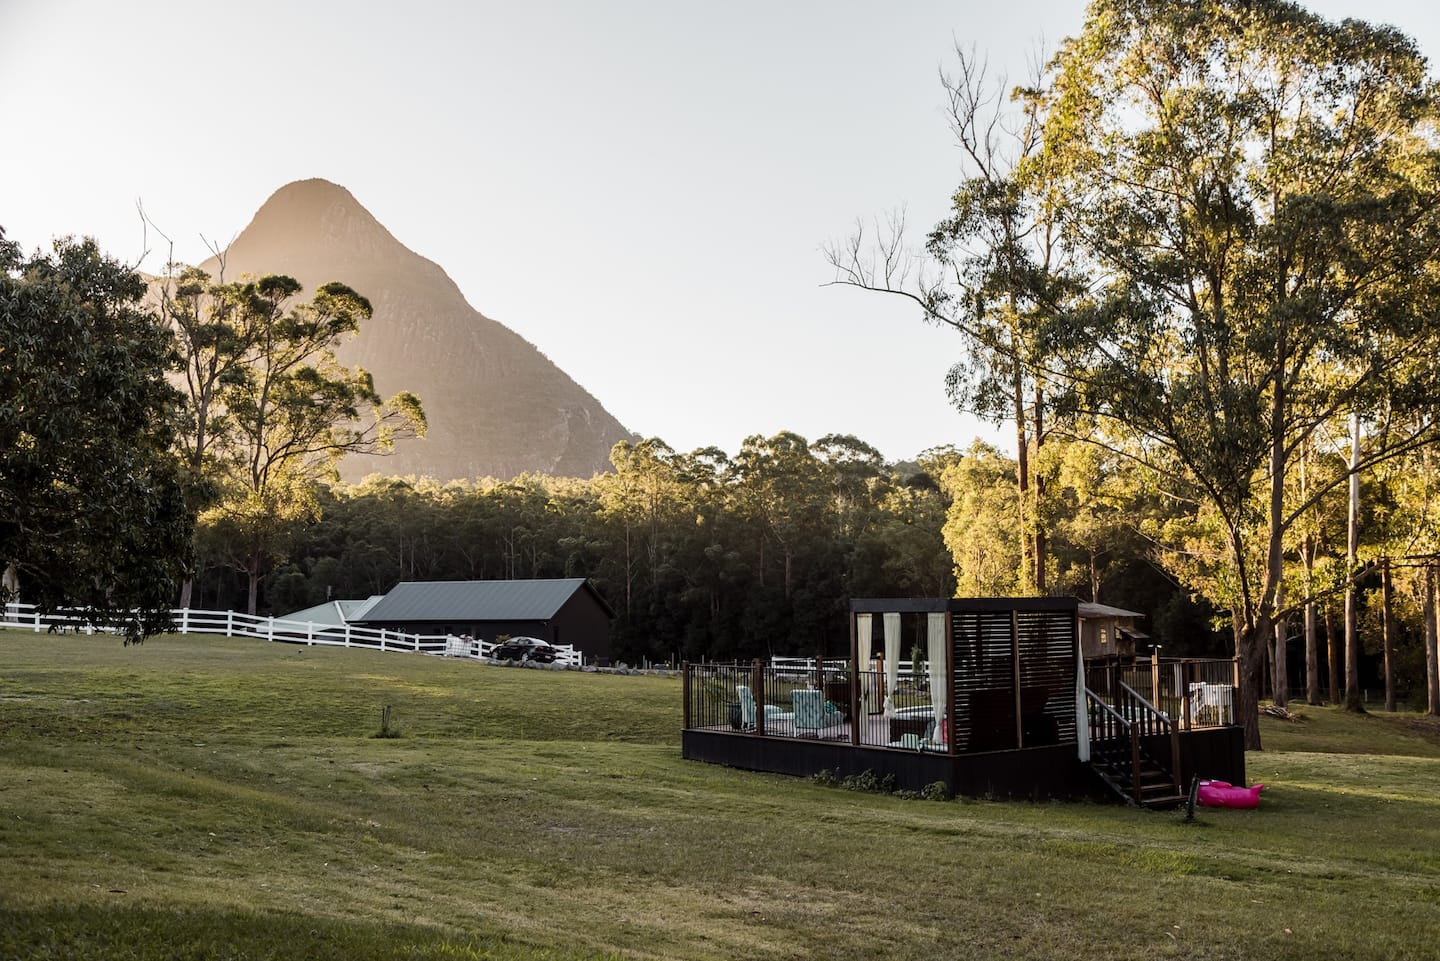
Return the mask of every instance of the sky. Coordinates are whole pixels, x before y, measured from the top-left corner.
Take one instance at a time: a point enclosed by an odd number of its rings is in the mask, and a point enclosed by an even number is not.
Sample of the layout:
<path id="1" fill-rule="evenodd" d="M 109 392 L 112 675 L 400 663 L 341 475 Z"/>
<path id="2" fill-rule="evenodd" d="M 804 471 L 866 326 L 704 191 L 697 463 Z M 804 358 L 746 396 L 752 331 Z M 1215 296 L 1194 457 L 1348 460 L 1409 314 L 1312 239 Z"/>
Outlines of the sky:
<path id="1" fill-rule="evenodd" d="M 823 248 L 900 209 L 917 239 L 943 217 L 962 170 L 944 113 L 941 71 L 953 71 L 957 45 L 987 61 L 991 75 L 1023 80 L 1036 56 L 1080 29 L 1084 4 L 1063 0 L 857 2 L 853 0 L 613 0 L 334 2 L 327 0 L 0 0 L 0 227 L 29 250 L 67 234 L 94 236 L 111 256 L 151 271 L 162 268 L 165 250 L 143 232 L 137 202 L 174 242 L 177 260 L 195 263 L 241 231 L 269 194 L 291 181 L 318 176 L 343 185 L 405 245 L 443 266 L 475 309 L 520 333 L 599 399 L 628 429 L 685 451 L 713 444 L 733 454 L 747 435 L 852 433 L 894 461 L 979 436 L 1008 448 L 1007 432 L 955 412 L 945 397 L 944 376 L 963 348 L 956 333 L 927 323 L 905 300 L 833 285 Z M 1358 17 L 1401 27 L 1433 61 L 1440 56 L 1440 4 L 1394 0 L 1313 0 L 1305 5 L 1330 18 Z"/>

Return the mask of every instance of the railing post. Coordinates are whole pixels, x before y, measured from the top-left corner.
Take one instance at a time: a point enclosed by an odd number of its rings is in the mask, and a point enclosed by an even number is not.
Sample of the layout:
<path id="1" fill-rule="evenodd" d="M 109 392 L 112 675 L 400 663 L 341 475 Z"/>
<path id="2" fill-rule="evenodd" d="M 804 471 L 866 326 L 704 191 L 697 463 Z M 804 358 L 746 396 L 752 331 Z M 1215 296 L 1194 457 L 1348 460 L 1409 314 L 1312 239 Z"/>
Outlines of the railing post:
<path id="1" fill-rule="evenodd" d="M 1132 793 L 1137 806 L 1142 806 L 1143 794 L 1141 776 L 1139 736 L 1135 723 L 1129 723 L 1127 727 L 1130 738 L 1132 770 Z"/>
<path id="2" fill-rule="evenodd" d="M 692 713 L 691 696 L 692 690 L 690 666 L 688 661 L 682 663 L 682 729 L 690 729 L 692 725 Z"/>
<path id="3" fill-rule="evenodd" d="M 765 716 L 764 707 L 765 701 L 764 684 L 765 680 L 763 667 L 760 658 L 754 658 L 752 666 L 752 683 L 753 701 L 755 708 L 755 730 L 758 735 L 765 735 Z"/>

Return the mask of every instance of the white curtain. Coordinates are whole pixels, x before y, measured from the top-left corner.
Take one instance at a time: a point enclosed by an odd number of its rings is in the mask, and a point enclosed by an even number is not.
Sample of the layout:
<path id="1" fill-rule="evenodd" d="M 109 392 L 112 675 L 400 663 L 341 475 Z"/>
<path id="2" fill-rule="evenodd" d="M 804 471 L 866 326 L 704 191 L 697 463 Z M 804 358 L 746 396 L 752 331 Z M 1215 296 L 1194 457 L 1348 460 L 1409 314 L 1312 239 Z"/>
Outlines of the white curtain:
<path id="1" fill-rule="evenodd" d="M 940 741 L 945 728 L 942 722 L 947 716 L 949 678 L 946 669 L 946 658 L 945 615 L 941 613 L 929 613 L 928 618 L 927 645 L 928 669 L 933 718 L 935 723 L 934 740 Z"/>
<path id="2" fill-rule="evenodd" d="M 866 705 L 869 691 L 868 676 L 863 673 L 870 670 L 870 663 L 872 644 L 872 615 L 867 613 L 856 614 L 857 648 L 857 660 L 856 669 L 861 672 L 859 684 L 859 694 L 862 707 Z"/>
<path id="3" fill-rule="evenodd" d="M 892 696 L 898 682 L 898 665 L 900 654 L 900 613 L 886 613 L 882 615 L 885 647 L 886 694 L 885 701 L 885 716 L 892 716 L 894 711 Z"/>

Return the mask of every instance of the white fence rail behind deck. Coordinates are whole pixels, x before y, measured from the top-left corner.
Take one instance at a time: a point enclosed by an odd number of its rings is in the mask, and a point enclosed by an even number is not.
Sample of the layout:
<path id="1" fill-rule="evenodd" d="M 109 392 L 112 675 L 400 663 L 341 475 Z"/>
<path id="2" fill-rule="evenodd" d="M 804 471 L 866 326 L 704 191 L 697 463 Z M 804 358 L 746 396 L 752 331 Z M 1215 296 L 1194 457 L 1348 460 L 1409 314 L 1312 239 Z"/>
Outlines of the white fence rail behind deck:
<path id="1" fill-rule="evenodd" d="M 442 635 L 421 635 L 348 625 L 319 624 L 255 616 L 229 611 L 222 612 L 185 609 L 172 610 L 176 634 L 212 634 L 298 644 L 365 648 L 378 650 L 482 658 L 487 658 L 497 645 L 481 640 L 449 637 Z M 0 627 L 30 629 L 38 633 L 53 629 L 91 634 L 109 631 L 86 622 L 81 612 L 41 615 L 32 604 L 9 604 L 4 607 Z M 583 666 L 583 654 L 570 645 L 556 645 L 556 662 L 575 667 Z"/>
<path id="2" fill-rule="evenodd" d="M 783 656 L 771 656 L 770 667 L 777 671 L 798 676 L 813 675 L 815 671 L 815 658 Z M 917 674 L 912 660 L 902 659 L 897 662 L 897 677 L 907 681 L 915 678 Z M 847 658 L 827 658 L 823 659 L 826 671 L 849 671 L 849 662 Z M 926 664 L 922 660 L 918 674 L 922 679 L 928 676 Z M 873 670 L 872 666 L 868 665 L 861 670 Z"/>

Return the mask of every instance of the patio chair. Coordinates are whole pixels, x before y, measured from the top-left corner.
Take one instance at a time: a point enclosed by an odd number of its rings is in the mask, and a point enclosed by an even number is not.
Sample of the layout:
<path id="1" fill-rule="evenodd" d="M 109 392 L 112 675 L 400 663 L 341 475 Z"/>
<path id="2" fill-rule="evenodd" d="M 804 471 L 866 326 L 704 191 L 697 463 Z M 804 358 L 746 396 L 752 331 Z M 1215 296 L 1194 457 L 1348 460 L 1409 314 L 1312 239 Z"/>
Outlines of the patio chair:
<path id="1" fill-rule="evenodd" d="M 736 685 L 737 696 L 740 704 L 741 730 L 750 731 L 756 729 L 756 710 L 754 696 L 749 687 L 745 685 Z"/>
<path id="2" fill-rule="evenodd" d="M 825 727 L 830 719 L 826 712 L 823 692 L 816 690 L 797 690 L 792 692 L 793 722 L 796 729 L 813 731 L 817 732 Z"/>

